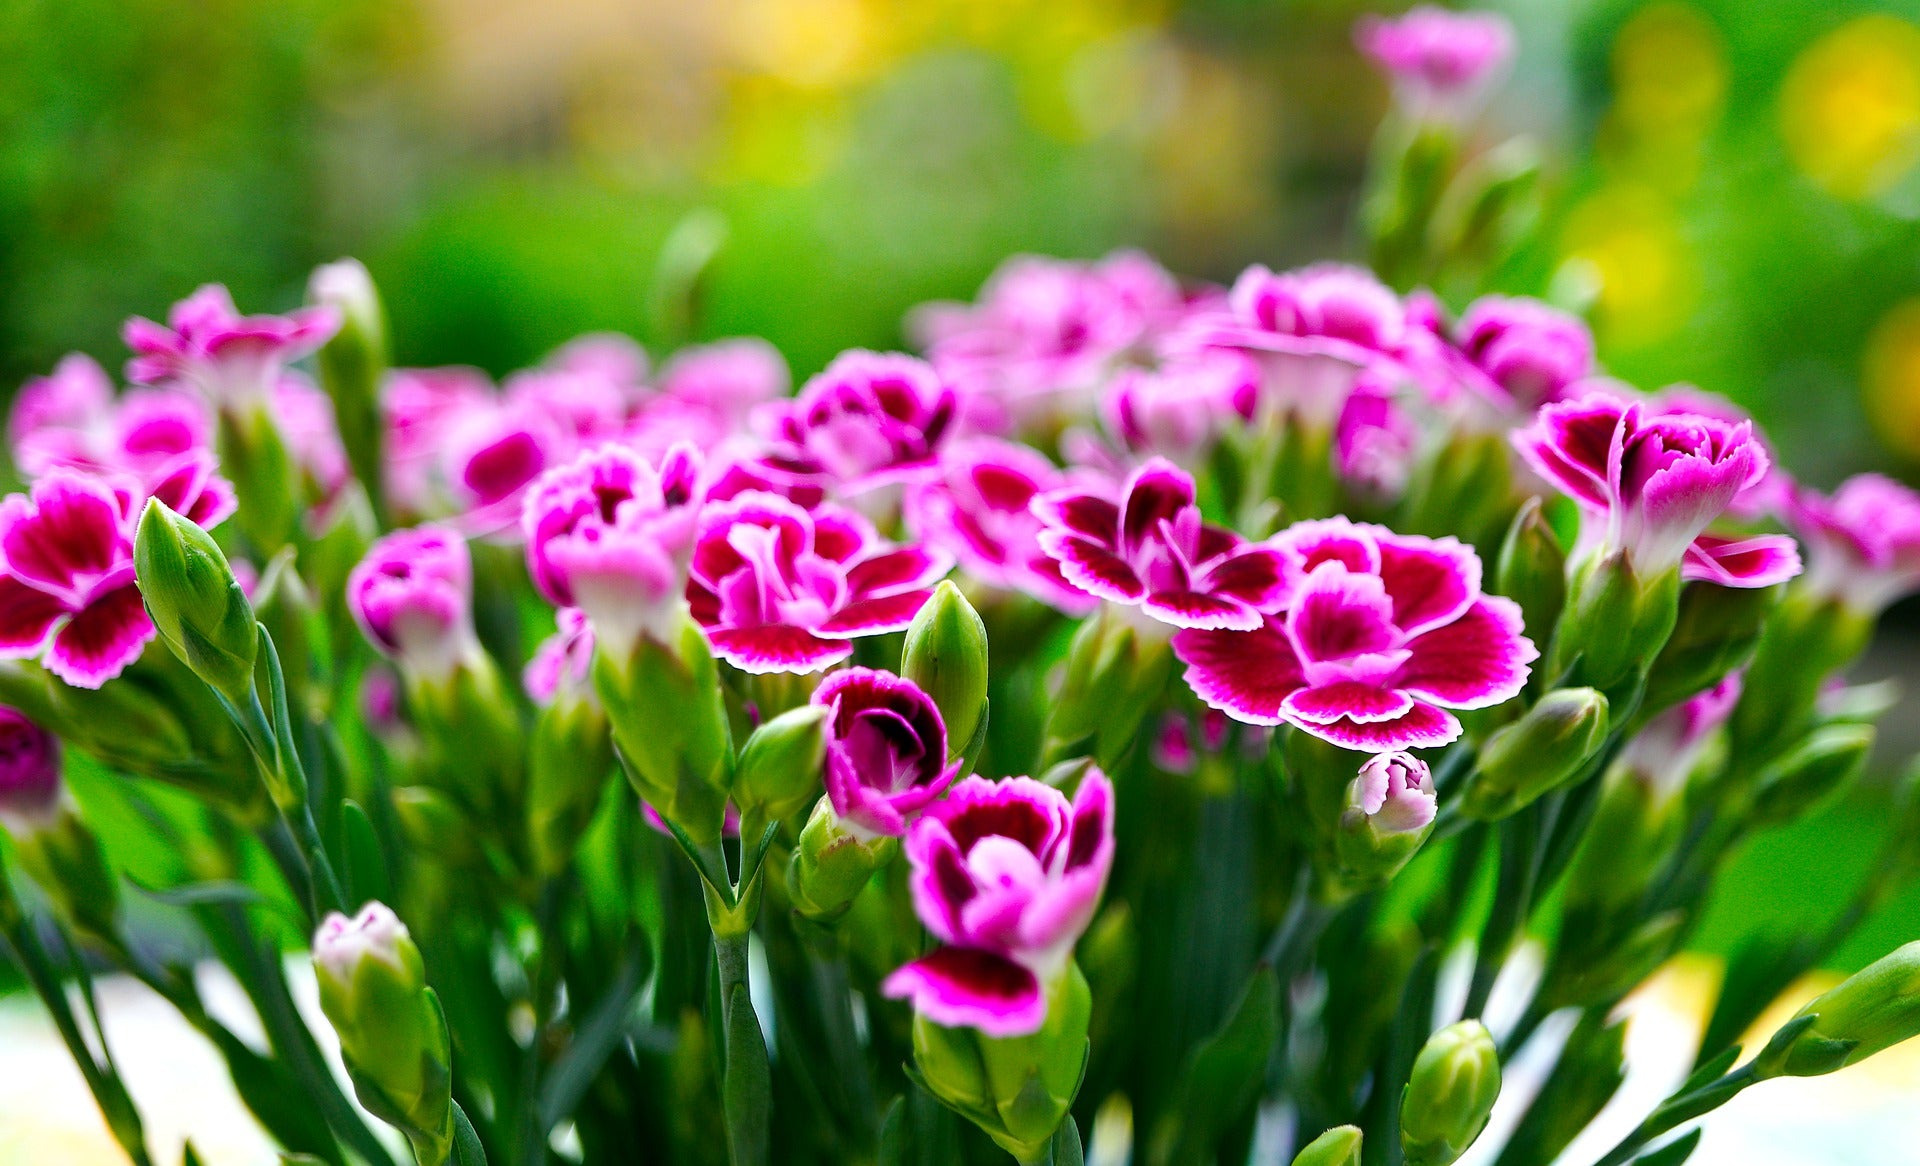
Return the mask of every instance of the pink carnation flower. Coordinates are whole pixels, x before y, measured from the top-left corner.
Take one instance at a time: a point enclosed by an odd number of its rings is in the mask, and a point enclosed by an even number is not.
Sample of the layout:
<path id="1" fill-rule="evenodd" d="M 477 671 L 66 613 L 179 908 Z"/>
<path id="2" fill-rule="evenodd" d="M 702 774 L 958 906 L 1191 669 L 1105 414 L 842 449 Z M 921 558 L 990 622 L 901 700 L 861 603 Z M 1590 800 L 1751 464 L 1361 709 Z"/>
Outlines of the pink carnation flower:
<path id="1" fill-rule="evenodd" d="M 479 648 L 471 622 L 472 571 L 468 545 L 458 532 L 444 527 L 427 526 L 396 531 L 377 540 L 350 573 L 347 586 L 347 603 L 357 623 L 376 648 L 414 674 L 434 678 L 446 676 Z"/>
<path id="2" fill-rule="evenodd" d="M 687 446 L 676 447 L 656 467 L 624 447 L 605 445 L 543 476 L 528 494 L 522 524 L 530 573 L 540 593 L 557 606 L 582 608 L 600 643 L 615 651 L 631 653 L 643 636 L 665 642 L 684 603 L 688 562 L 700 510 L 699 461 Z"/>
<path id="3" fill-rule="evenodd" d="M 0 824 L 19 837 L 51 820 L 61 803 L 63 792 L 60 740 L 15 708 L 0 705 Z"/>
<path id="4" fill-rule="evenodd" d="M 1485 12 L 1457 13 L 1423 3 L 1397 19 L 1363 17 L 1354 29 L 1357 46 L 1392 79 L 1399 102 L 1416 117 L 1462 118 L 1472 113 L 1515 48 L 1513 28 L 1504 16 Z"/>
<path id="5" fill-rule="evenodd" d="M 302 307 L 283 315 L 240 316 L 225 286 L 208 284 L 172 307 L 165 326 L 139 316 L 128 320 L 122 338 L 136 354 L 127 366 L 127 377 L 140 384 L 183 384 L 197 389 L 219 408 L 262 399 L 272 388 L 285 364 L 311 353 L 327 341 L 340 326 L 340 313 L 331 306 Z"/>
<path id="6" fill-rule="evenodd" d="M 490 379 L 476 369 L 457 367 L 430 369 L 396 369 L 384 384 L 381 401 L 385 429 L 383 447 L 385 489 L 390 503 L 403 513 L 421 516 L 436 510 L 437 487 L 436 473 L 450 429 L 462 418 L 493 406 L 493 391 Z"/>
<path id="7" fill-rule="evenodd" d="M 829 505 L 810 512 L 774 494 L 748 493 L 708 508 L 692 556 L 688 596 L 694 616 L 706 630 L 717 655 L 747 672 L 812 672 L 848 658 L 851 638 L 905 629 L 931 593 L 930 586 L 948 571 L 952 561 L 944 553 L 922 546 L 897 546 L 879 537 L 868 522 L 852 512 Z"/>
<path id="8" fill-rule="evenodd" d="M 971 1026 L 992 1037 L 1014 1036 L 1036 1031 L 1045 1020 L 1047 989 L 1065 972 L 1074 944 L 1090 923 L 1104 889 L 1113 858 L 1113 789 L 1105 775 L 1093 768 L 1084 777 L 1072 802 L 1051 786 L 1024 776 L 991 781 L 975 776 L 958 783 L 911 828 L 905 848 L 911 867 L 909 885 L 919 919 L 945 946 L 894 971 L 882 988 L 889 997 L 910 998 L 919 1013 L 944 1026 Z"/>
<path id="9" fill-rule="evenodd" d="M 1260 375 L 1254 363 L 1237 353 L 1216 350 L 1169 361 L 1157 369 L 1131 368 L 1119 372 L 1101 402 L 1101 420 L 1123 449 L 1136 456 L 1161 456 L 1189 469 L 1198 467 L 1207 457 L 1226 424 L 1235 419 L 1236 404 L 1254 395 Z"/>
<path id="10" fill-rule="evenodd" d="M 1409 536 L 1338 518 L 1294 524 L 1271 543 L 1286 560 L 1289 585 L 1284 615 L 1272 615 L 1254 632 L 1191 630 L 1175 634 L 1172 648 L 1187 667 L 1186 680 L 1203 700 L 1244 722 L 1271 725 L 1283 722 L 1345 748 L 1373 752 L 1448 745 L 1462 733 L 1450 709 L 1476 709 L 1496 705 L 1520 693 L 1538 651 L 1523 633 L 1520 609 L 1509 599 L 1481 594 L 1482 568 L 1476 553 L 1456 540 Z"/>
<path id="11" fill-rule="evenodd" d="M 1793 527 L 1807 543 L 1811 564 L 1806 584 L 1813 593 L 1833 597 L 1862 613 L 1876 614 L 1897 599 L 1920 588 L 1920 492 L 1876 473 L 1852 476 L 1829 496 L 1802 487 L 1791 492 L 1787 513 Z"/>
<path id="12" fill-rule="evenodd" d="M 1202 523 L 1192 477 L 1163 459 L 1152 459 L 1135 472 L 1122 489 L 1118 503 L 1100 495 L 1069 489 L 1040 496 L 1031 505 L 1045 527 L 1037 536 L 1040 547 L 1058 562 L 1064 579 L 1088 593 L 1117 604 L 1140 607 L 1148 616 L 1175 627 L 1251 630 L 1260 626 L 1264 612 L 1276 610 L 1285 594 L 1280 553 L 1263 544 L 1249 544 L 1230 531 Z"/>
<path id="13" fill-rule="evenodd" d="M 562 690 L 580 694 L 587 699 L 596 699 L 591 683 L 590 667 L 595 645 L 593 630 L 584 612 L 577 608 L 561 608 L 556 614 L 556 631 L 539 644 L 522 673 L 523 689 L 536 705 L 549 705 Z"/>
<path id="14" fill-rule="evenodd" d="M 205 403 L 193 394 L 171 389 L 135 389 L 116 398 L 105 372 L 87 356 L 73 353 L 61 361 L 52 375 L 27 381 L 14 401 L 8 427 L 15 465 L 31 479 L 60 466 L 98 474 L 126 474 L 148 485 L 172 472 L 185 454 L 202 454 L 211 459 L 213 422 Z"/>
<path id="15" fill-rule="evenodd" d="M 1334 431 L 1334 469 L 1353 494 L 1370 501 L 1383 502 L 1399 497 L 1404 491 L 1414 459 L 1419 432 L 1411 417 L 1390 392 L 1373 377 L 1364 374 L 1342 409 Z"/>
<path id="16" fill-rule="evenodd" d="M 1525 297 L 1485 296 L 1470 305 L 1454 331 L 1466 381 L 1504 417 L 1523 422 L 1541 406 L 1563 399 L 1571 388 L 1595 373 L 1594 346 L 1590 331 L 1581 319 Z"/>
<path id="17" fill-rule="evenodd" d="M 353 476 L 348 457 L 339 433 L 332 399 L 308 378 L 295 372 L 282 375 L 273 390 L 271 407 L 276 426 L 282 434 L 288 451 L 321 502 L 332 500 Z"/>
<path id="18" fill-rule="evenodd" d="M 929 364 L 910 356 L 855 350 L 841 354 L 823 371 L 808 381 L 793 400 L 774 406 L 771 465 L 799 479 L 819 481 L 840 494 L 851 495 L 925 476 L 932 471 L 940 446 L 952 427 L 957 402 L 953 391 Z"/>
<path id="19" fill-rule="evenodd" d="M 649 371 L 649 360 L 646 351 L 632 338 L 616 332 L 602 332 L 583 335 L 569 341 L 546 358 L 543 368 L 565 373 L 588 375 L 615 386 L 626 395 L 632 396 L 640 391 Z"/>
<path id="20" fill-rule="evenodd" d="M 790 384 L 790 373 L 784 357 L 771 344 L 756 338 L 738 338 L 690 347 L 675 353 L 662 370 L 658 387 L 663 396 L 723 419 L 729 429 L 740 430 L 756 407 L 785 396 Z"/>
<path id="21" fill-rule="evenodd" d="M 54 675 L 76 687 L 96 689 L 125 670 L 156 634 L 135 583 L 133 537 L 142 498 L 128 485 L 66 469 L 55 469 L 36 481 L 27 495 L 14 494 L 0 504 L 0 659 L 39 658 Z"/>
<path id="22" fill-rule="evenodd" d="M 1030 507 L 1038 496 L 1065 488 L 1068 477 L 1041 454 L 1027 446 L 991 438 L 974 438 L 955 443 L 943 456 L 938 478 L 913 486 L 905 496 L 904 517 L 914 535 L 954 555 L 969 576 L 1004 590 L 1028 593 L 1070 615 L 1086 615 L 1098 600 L 1064 578 L 1059 562 L 1045 552 L 1037 541 L 1044 524 Z"/>
<path id="23" fill-rule="evenodd" d="M 509 537 L 516 532 L 528 489 L 548 470 L 565 464 L 578 448 L 578 440 L 565 420 L 532 400 L 503 400 L 489 403 L 457 418 L 442 439 L 441 476 L 458 510 L 458 523 L 464 531 L 482 537 Z"/>
<path id="24" fill-rule="evenodd" d="M 1622 748 L 1617 763 L 1666 794 L 1676 793 L 1693 771 L 1711 737 L 1732 715 L 1743 689 L 1743 673 L 1734 671 L 1712 687 L 1650 719 Z"/>
<path id="25" fill-rule="evenodd" d="M 824 786 L 837 817 L 856 831 L 871 836 L 903 836 L 912 819 L 943 794 L 960 770 L 959 762 L 947 763 L 948 741 L 943 719 L 930 697 L 911 681 L 883 671 L 855 667 L 831 673 L 816 689 L 811 702 L 831 709 Z"/>
<path id="26" fill-rule="evenodd" d="M 1514 444 L 1531 468 L 1578 503 L 1584 516 L 1583 542 L 1607 551 L 1623 550 L 1638 571 L 1649 579 L 1683 566 L 1683 577 L 1742 587 L 1768 586 L 1799 574 L 1800 562 L 1791 538 L 1767 535 L 1731 539 L 1705 533 L 1743 492 L 1763 483 L 1771 463 L 1750 422 L 1736 423 L 1692 413 L 1660 413 L 1657 406 L 1595 392 L 1576 399 L 1544 407 L 1530 427 L 1514 434 Z"/>

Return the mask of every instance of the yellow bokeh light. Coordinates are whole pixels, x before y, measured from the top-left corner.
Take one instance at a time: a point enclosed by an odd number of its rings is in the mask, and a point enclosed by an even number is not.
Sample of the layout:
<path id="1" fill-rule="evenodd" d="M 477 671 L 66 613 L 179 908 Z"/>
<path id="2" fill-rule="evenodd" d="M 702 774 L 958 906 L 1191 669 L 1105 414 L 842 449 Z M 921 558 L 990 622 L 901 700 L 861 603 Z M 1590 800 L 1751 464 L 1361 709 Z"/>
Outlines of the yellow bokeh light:
<path id="1" fill-rule="evenodd" d="M 1563 235 L 1564 259 L 1587 270 L 1597 284 L 1596 323 L 1608 342 L 1630 347 L 1666 338 L 1690 318 L 1698 293 L 1698 274 L 1694 257 L 1671 204 L 1653 188 L 1618 182 L 1594 193 L 1571 211 Z"/>
<path id="2" fill-rule="evenodd" d="M 1906 456 L 1920 459 L 1920 296 L 1897 304 L 1878 321 L 1870 336 L 1865 354 L 1863 386 L 1869 415 L 1883 440 L 1893 449 Z"/>
<path id="3" fill-rule="evenodd" d="M 1697 9 L 1678 3 L 1655 3 L 1635 14 L 1619 32 L 1610 55 L 1615 98 L 1599 129 L 1597 148 L 1608 170 L 1677 194 L 1689 189 L 1699 177 L 1702 145 L 1723 112 L 1728 81 L 1725 47 L 1716 26 Z"/>
<path id="4" fill-rule="evenodd" d="M 1791 66 L 1780 93 L 1780 128 L 1790 155 L 1799 169 L 1832 193 L 1845 198 L 1868 198 L 1890 189 L 1920 158 L 1920 28 L 1905 20 L 1882 14 L 1859 17 L 1835 30 L 1804 50 Z"/>

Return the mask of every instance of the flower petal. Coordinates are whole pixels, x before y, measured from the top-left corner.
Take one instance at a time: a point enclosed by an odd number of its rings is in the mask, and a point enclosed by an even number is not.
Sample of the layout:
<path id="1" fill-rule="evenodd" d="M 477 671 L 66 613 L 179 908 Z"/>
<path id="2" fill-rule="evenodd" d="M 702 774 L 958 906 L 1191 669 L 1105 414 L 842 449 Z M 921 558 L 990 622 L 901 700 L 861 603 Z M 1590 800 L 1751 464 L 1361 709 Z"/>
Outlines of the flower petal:
<path id="1" fill-rule="evenodd" d="M 1345 718 L 1355 722 L 1375 722 L 1392 720 L 1405 715 L 1413 707 L 1414 699 L 1404 692 L 1354 681 L 1337 681 L 1333 683 L 1300 688 L 1287 696 L 1282 707 L 1284 717 L 1293 722 L 1305 721 L 1320 725 L 1331 724 Z"/>
<path id="2" fill-rule="evenodd" d="M 1263 612 L 1278 610 L 1285 602 L 1287 591 L 1286 561 L 1282 553 L 1273 547 L 1256 545 L 1247 547 L 1212 566 L 1196 581 L 1196 585 L 1216 595 L 1233 598 Z"/>
<path id="3" fill-rule="evenodd" d="M 1138 603 L 1146 593 L 1145 585 L 1124 559 L 1089 540 L 1058 529 L 1047 529 L 1037 535 L 1041 547 L 1060 564 L 1061 573 L 1068 582 L 1093 595 L 1118 603 Z"/>
<path id="4" fill-rule="evenodd" d="M 1796 542 L 1785 535 L 1760 535 L 1743 538 L 1729 538 L 1701 534 L 1688 548 L 1683 559 L 1682 578 L 1688 580 L 1701 580 L 1729 587 L 1752 588 L 1766 587 L 1792 579 L 1801 573 L 1802 563 Z"/>
<path id="5" fill-rule="evenodd" d="M 824 639 L 800 628 L 775 625 L 709 630 L 708 634 L 716 654 L 743 671 L 754 673 L 786 672 L 797 673 L 813 672 L 847 658 L 853 650 L 845 641 Z"/>
<path id="6" fill-rule="evenodd" d="M 96 596 L 56 633 L 44 659 L 48 670 L 75 687 L 97 689 L 133 662 L 156 633 L 136 587 L 131 582 Z"/>
<path id="7" fill-rule="evenodd" d="M 1359 722 L 1345 718 L 1329 724 L 1289 719 L 1296 727 L 1340 747 L 1364 752 L 1377 753 L 1401 749 L 1442 747 L 1456 740 L 1461 732 L 1460 723 L 1449 713 L 1433 705 L 1416 701 L 1405 715 L 1390 720 L 1371 722 Z"/>
<path id="8" fill-rule="evenodd" d="M 908 592 L 856 601 L 842 608 L 814 629 L 819 635 L 839 639 L 902 630 L 910 625 L 914 617 L 932 594 L 928 589 Z"/>
<path id="9" fill-rule="evenodd" d="M 51 633 L 56 622 L 69 611 L 66 603 L 57 597 L 33 587 L 11 575 L 0 575 L 0 656 L 12 658 L 38 655 Z"/>
<path id="10" fill-rule="evenodd" d="M 1415 637 L 1408 645 L 1412 654 L 1393 679 L 1394 684 L 1414 694 L 1454 708 L 1476 709 L 1496 705 L 1518 694 L 1528 679 L 1530 663 L 1540 654 L 1523 632 L 1523 621 L 1519 606 L 1504 597 L 1484 596 L 1477 600 L 1457 621 Z"/>
<path id="11" fill-rule="evenodd" d="M 992 1037 L 1010 1037 L 1036 1032 L 1045 1021 L 1046 1005 L 1038 980 L 1030 970 L 1002 956 L 972 948 L 948 946 L 895 970 L 882 985 L 887 997 L 911 999 L 916 1011 L 937 1023 L 951 1027 L 972 1027 Z"/>
<path id="12" fill-rule="evenodd" d="M 1266 620 L 1259 629 L 1245 632 L 1198 630 L 1181 631 L 1171 639 L 1174 653 L 1187 667 L 1184 678 L 1200 699 L 1246 723 L 1272 725 L 1280 723 L 1280 708 L 1286 697 L 1304 684 L 1301 665 L 1286 633 L 1273 619 Z"/>
<path id="13" fill-rule="evenodd" d="M 1142 602 L 1143 609 L 1155 618 L 1179 628 L 1196 629 L 1221 629 L 1249 631 L 1259 627 L 1263 621 L 1261 613 L 1250 605 L 1234 598 L 1188 590 L 1149 593 Z"/>
<path id="14" fill-rule="evenodd" d="M 1393 620 L 1409 636 L 1450 622 L 1463 614 L 1481 590 L 1482 564 L 1474 550 L 1451 537 L 1439 539 L 1385 533 L 1378 538 L 1381 557 L 1380 574 L 1393 601 Z"/>

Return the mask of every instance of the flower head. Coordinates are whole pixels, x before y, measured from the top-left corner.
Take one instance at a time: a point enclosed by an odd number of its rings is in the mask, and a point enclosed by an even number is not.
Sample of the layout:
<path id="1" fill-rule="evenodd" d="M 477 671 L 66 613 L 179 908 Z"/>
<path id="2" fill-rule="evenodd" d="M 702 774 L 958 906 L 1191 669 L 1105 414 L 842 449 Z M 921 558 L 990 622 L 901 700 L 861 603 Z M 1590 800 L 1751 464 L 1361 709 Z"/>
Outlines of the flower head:
<path id="1" fill-rule="evenodd" d="M 960 768 L 947 762 L 947 734 L 941 715 L 931 698 L 911 681 L 884 671 L 851 667 L 831 674 L 817 689 L 811 702 L 831 709 L 824 781 L 835 814 L 842 822 L 871 835 L 904 836 L 910 821 L 945 792 Z"/>
<path id="2" fill-rule="evenodd" d="M 1867 473 L 1850 478 L 1829 496 L 1802 487 L 1791 492 L 1787 517 L 1807 545 L 1812 566 L 1806 584 L 1818 594 L 1834 596 L 1862 613 L 1876 614 L 1899 597 L 1920 588 L 1920 492 L 1883 476 Z"/>
<path id="3" fill-rule="evenodd" d="M 1157 369 L 1133 368 L 1121 370 L 1101 402 L 1103 424 L 1126 450 L 1135 455 L 1160 455 L 1188 468 L 1197 467 L 1212 448 L 1225 423 L 1233 419 L 1236 403 L 1256 393 L 1259 373 L 1254 362 L 1230 350 L 1212 350 L 1169 361 Z"/>
<path id="4" fill-rule="evenodd" d="M 138 316 L 128 321 L 122 335 L 136 355 L 127 365 L 127 378 L 141 384 L 179 383 L 200 390 L 215 406 L 224 407 L 262 399 L 272 388 L 285 364 L 317 350 L 340 326 L 339 312 L 329 305 L 298 308 L 285 315 L 240 316 L 225 286 L 208 284 L 171 308 L 166 326 Z"/>
<path id="5" fill-rule="evenodd" d="M 991 438 L 973 438 L 954 443 L 942 456 L 938 476 L 909 488 L 902 508 L 908 527 L 920 538 L 952 554 L 971 577 L 1005 590 L 1028 593 L 1071 615 L 1086 614 L 1098 601 L 1063 576 L 1059 562 L 1042 549 L 1037 538 L 1044 525 L 1030 507 L 1036 497 L 1065 488 L 1068 478 L 1044 456 L 1027 446 Z"/>
<path id="6" fill-rule="evenodd" d="M 1716 685 L 1653 717 L 1621 748 L 1618 765 L 1667 794 L 1675 792 L 1690 775 L 1712 735 L 1730 719 L 1743 691 L 1743 673 L 1730 673 Z"/>
<path id="7" fill-rule="evenodd" d="M 58 739 L 18 710 L 7 706 L 0 706 L 0 825 L 17 832 L 48 820 L 59 805 L 62 793 L 60 744 Z"/>
<path id="8" fill-rule="evenodd" d="M 841 354 L 827 368 L 807 382 L 793 401 L 777 405 L 772 434 L 776 446 L 771 463 L 799 477 L 820 479 L 842 494 L 857 494 L 875 487 L 913 479 L 929 473 L 954 420 L 957 401 L 953 390 L 929 364 L 910 356 L 855 350 Z"/>
<path id="9" fill-rule="evenodd" d="M 1436 816 L 1436 796 L 1429 768 L 1426 763 L 1408 753 L 1396 751 L 1376 754 L 1363 763 L 1349 793 L 1349 804 L 1366 818 L 1372 829 L 1382 835 L 1413 834 L 1425 829 Z"/>
<path id="10" fill-rule="evenodd" d="M 716 654 L 748 672 L 812 672 L 849 657 L 851 638 L 905 629 L 952 562 L 943 552 L 921 546 L 897 546 L 881 538 L 861 516 L 828 504 L 810 512 L 777 495 L 750 492 L 708 508 L 693 550 L 688 595 L 694 617 L 706 629 Z"/>
<path id="11" fill-rule="evenodd" d="M 1505 416 L 1525 419 L 1541 406 L 1564 398 L 1568 390 L 1595 372 L 1592 334 L 1582 320 L 1535 300 L 1522 297 L 1485 296 L 1468 306 L 1454 333 L 1466 370 L 1465 380 Z"/>
<path id="12" fill-rule="evenodd" d="M 352 477 L 352 470 L 338 428 L 333 400 L 305 376 L 290 373 L 282 376 L 272 390 L 271 409 L 275 422 L 295 463 L 317 497 L 323 501 L 335 497 Z"/>
<path id="13" fill-rule="evenodd" d="M 771 344 L 756 338 L 739 338 L 686 348 L 674 354 L 661 371 L 659 389 L 669 399 L 704 410 L 726 421 L 729 428 L 740 429 L 756 407 L 786 395 L 791 377 L 786 361 Z"/>
<path id="14" fill-rule="evenodd" d="M 1446 745 L 1458 737 L 1462 726 L 1448 710 L 1490 707 L 1519 693 L 1539 652 L 1523 634 L 1520 610 L 1511 600 L 1481 594 L 1481 563 L 1474 551 L 1455 540 L 1409 536 L 1339 518 L 1294 524 L 1271 542 L 1287 563 L 1284 614 L 1271 615 L 1254 631 L 1187 630 L 1175 635 L 1172 648 L 1187 667 L 1186 680 L 1203 699 L 1237 719 L 1256 724 L 1287 723 L 1341 747 L 1374 752 Z"/>
<path id="15" fill-rule="evenodd" d="M 1406 488 L 1419 434 L 1413 420 L 1380 379 L 1366 372 L 1357 382 L 1340 413 L 1334 432 L 1334 468 L 1338 475 L 1357 496 L 1386 501 L 1398 497 Z"/>
<path id="16" fill-rule="evenodd" d="M 1356 25 L 1355 40 L 1362 52 L 1392 79 L 1399 102 L 1414 116 L 1461 117 L 1471 113 L 1513 51 L 1513 26 L 1501 15 L 1484 12 L 1457 13 L 1423 3 L 1396 20 L 1367 16 Z"/>
<path id="17" fill-rule="evenodd" d="M 1684 575 L 1732 586 L 1766 586 L 1799 573 L 1799 559 L 1790 540 L 1771 535 L 1728 540 L 1705 532 L 1741 493 L 1764 482 L 1771 463 L 1750 422 L 1735 423 L 1694 413 L 1662 413 L 1647 404 L 1598 392 L 1542 408 L 1534 424 L 1514 435 L 1514 444 L 1530 466 L 1579 505 L 1583 513 L 1583 542 L 1602 550 L 1622 550 L 1642 576 L 1652 578 L 1684 564 Z"/>
<path id="18" fill-rule="evenodd" d="M 444 438 L 441 475 L 461 512 L 461 529 L 483 537 L 509 535 L 516 531 L 528 490 L 548 469 L 564 464 L 578 447 L 577 438 L 561 418 L 534 401 L 503 399 L 459 417 Z"/>
<path id="19" fill-rule="evenodd" d="M 51 672 L 75 687 L 98 688 L 131 664 L 156 633 L 135 583 L 133 536 L 141 500 L 129 484 L 57 468 L 33 483 L 29 494 L 8 496 L 0 507 L 0 658 L 40 658 Z"/>
<path id="20" fill-rule="evenodd" d="M 960 782 L 913 826 L 906 843 L 913 900 L 921 921 L 946 946 L 893 972 L 883 987 L 888 996 L 911 998 L 919 1013 L 945 1026 L 971 1026 L 991 1036 L 1012 1036 L 1037 1030 L 1046 1016 L 1045 990 L 1064 972 L 1074 944 L 1091 920 L 1105 885 L 1113 857 L 1113 790 L 1105 775 L 1095 768 L 1085 775 L 1072 802 L 1055 788 L 1023 776 L 993 781 L 974 776 Z"/>
<path id="21" fill-rule="evenodd" d="M 542 476 L 528 494 L 522 521 L 530 572 L 541 593 L 556 606 L 582 608 L 601 645 L 628 654 L 643 635 L 664 642 L 683 604 L 689 558 L 700 510 L 699 460 L 687 446 L 676 447 L 656 467 L 623 446 L 604 445 Z"/>
<path id="22" fill-rule="evenodd" d="M 1202 523 L 1192 476 L 1157 457 L 1146 463 L 1128 480 L 1117 503 L 1100 495 L 1068 489 L 1040 496 L 1032 506 L 1045 528 L 1037 536 L 1040 547 L 1058 562 L 1064 579 L 1088 593 L 1117 604 L 1140 607 L 1150 617 L 1178 628 L 1258 628 L 1264 612 L 1276 610 L 1283 595 L 1282 562 L 1277 552 L 1262 544 L 1249 544 L 1230 531 Z"/>
<path id="23" fill-rule="evenodd" d="M 489 406 L 494 398 L 490 380 L 477 370 L 458 367 L 431 369 L 396 369 L 389 377 L 382 391 L 384 482 L 390 500 L 405 513 L 420 515 L 432 510 L 435 499 L 435 475 L 449 430 L 461 419 Z"/>
<path id="24" fill-rule="evenodd" d="M 375 542 L 348 576 L 348 606 L 367 637 L 382 652 L 418 674 L 434 677 L 444 676 L 477 647 L 471 620 L 471 561 L 465 541 L 458 532 L 444 527 L 428 526 L 392 532 Z"/>

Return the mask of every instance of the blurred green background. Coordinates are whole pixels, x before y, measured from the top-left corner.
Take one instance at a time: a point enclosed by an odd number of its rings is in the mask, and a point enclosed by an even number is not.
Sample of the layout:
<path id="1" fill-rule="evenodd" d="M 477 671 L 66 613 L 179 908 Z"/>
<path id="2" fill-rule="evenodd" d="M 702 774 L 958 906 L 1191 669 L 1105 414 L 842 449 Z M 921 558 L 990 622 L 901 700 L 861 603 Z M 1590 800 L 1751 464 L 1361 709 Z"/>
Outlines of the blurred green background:
<path id="1" fill-rule="evenodd" d="M 227 282 L 245 310 L 290 306 L 313 265 L 350 253 L 365 259 L 388 298 L 402 364 L 468 363 L 504 373 L 586 329 L 623 329 L 661 349 L 685 338 L 755 333 L 773 340 L 804 376 L 847 345 L 898 345 L 903 312 L 922 299 L 969 296 L 995 264 L 1015 250 L 1082 256 L 1140 244 L 1186 275 L 1226 280 L 1251 260 L 1280 265 L 1354 253 L 1357 188 L 1386 89 L 1351 49 L 1350 24 L 1364 6 L 1339 0 L 354 0 L 0 0 L 0 386 L 8 390 L 74 348 L 116 362 L 121 319 L 158 313 L 204 280 Z M 1588 296 L 1607 366 L 1644 387 L 1688 379 L 1754 409 L 1796 471 L 1823 485 L 1854 469 L 1913 470 L 1920 448 L 1920 1 L 1800 0 L 1498 0 L 1520 30 L 1520 60 L 1487 118 L 1487 140 L 1530 133 L 1548 158 L 1548 205 L 1535 239 L 1498 274 L 1505 291 Z M 1816 856 L 1867 852 L 1876 821 L 1845 806 L 1754 847 L 1703 940 L 1723 944 L 1754 917 L 1792 927 L 1824 906 Z M 719 244 L 691 320 L 660 307 L 662 256 Z M 1849 950 L 1874 953 L 1909 937 L 1895 913 Z M 1911 670 L 1899 639 L 1879 672 Z"/>

